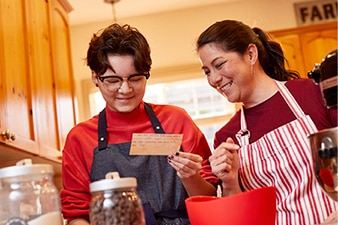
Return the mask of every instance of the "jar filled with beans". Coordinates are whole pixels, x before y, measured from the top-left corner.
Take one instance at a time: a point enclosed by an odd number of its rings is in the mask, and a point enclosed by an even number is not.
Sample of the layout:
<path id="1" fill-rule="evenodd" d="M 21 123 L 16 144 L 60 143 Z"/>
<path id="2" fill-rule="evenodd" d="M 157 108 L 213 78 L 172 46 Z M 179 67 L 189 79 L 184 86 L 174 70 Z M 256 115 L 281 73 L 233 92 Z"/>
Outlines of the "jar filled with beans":
<path id="1" fill-rule="evenodd" d="M 112 172 L 107 174 L 105 179 L 94 182 L 90 184 L 90 189 L 92 196 L 90 206 L 90 219 L 91 225 L 145 225 L 145 221 L 143 209 L 140 199 L 136 191 L 137 184 L 136 179 L 131 177 L 125 178 L 120 178 L 118 172 Z"/>

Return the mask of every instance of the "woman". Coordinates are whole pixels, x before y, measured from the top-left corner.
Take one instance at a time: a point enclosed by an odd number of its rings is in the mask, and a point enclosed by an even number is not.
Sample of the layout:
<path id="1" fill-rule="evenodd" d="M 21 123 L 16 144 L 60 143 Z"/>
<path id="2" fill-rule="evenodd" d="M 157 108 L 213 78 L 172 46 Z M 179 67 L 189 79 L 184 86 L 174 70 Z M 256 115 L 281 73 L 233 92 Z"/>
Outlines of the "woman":
<path id="1" fill-rule="evenodd" d="M 61 192 L 62 212 L 69 225 L 89 225 L 89 206 L 91 195 L 89 188 L 90 183 L 104 178 L 106 173 L 116 171 L 123 177 L 135 177 L 137 181 L 137 191 L 142 201 L 146 217 L 147 225 L 161 224 L 171 224 L 184 225 L 189 224 L 184 201 L 189 195 L 215 195 L 218 179 L 212 174 L 208 159 L 211 154 L 206 138 L 183 109 L 168 105 L 158 105 L 142 102 L 151 66 L 150 48 L 144 36 L 135 28 L 125 25 L 113 24 L 91 38 L 87 55 L 87 63 L 92 72 L 92 81 L 99 89 L 106 103 L 105 109 L 98 115 L 75 126 L 68 134 L 63 152 L 62 165 L 62 179 L 64 188 Z M 180 151 L 168 156 L 129 155 L 133 133 L 159 133 L 184 134 Z"/>
<path id="2" fill-rule="evenodd" d="M 314 176 L 312 168 L 311 150 L 307 139 L 308 135 L 322 129 L 337 126 L 337 109 L 328 110 L 325 106 L 319 87 L 311 79 L 299 79 L 298 73 L 286 69 L 284 65 L 285 60 L 283 52 L 279 44 L 273 41 L 259 28 L 251 28 L 241 22 L 232 20 L 226 20 L 213 24 L 200 35 L 197 41 L 197 50 L 203 69 L 210 85 L 232 102 L 242 103 L 242 108 L 215 135 L 214 145 L 216 149 L 209 159 L 214 173 L 221 181 L 223 196 L 229 196 L 246 190 L 250 190 L 266 186 L 275 186 L 277 191 L 277 209 L 276 224 L 305 225 L 322 223 L 333 211 L 337 210 L 337 204 L 322 191 Z"/>

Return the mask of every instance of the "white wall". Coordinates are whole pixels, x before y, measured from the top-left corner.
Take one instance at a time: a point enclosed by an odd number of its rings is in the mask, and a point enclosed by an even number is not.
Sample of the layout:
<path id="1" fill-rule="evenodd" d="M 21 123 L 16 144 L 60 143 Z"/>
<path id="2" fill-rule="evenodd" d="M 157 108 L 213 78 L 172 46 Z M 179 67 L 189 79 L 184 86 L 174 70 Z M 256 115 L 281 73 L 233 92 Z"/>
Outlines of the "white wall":
<path id="1" fill-rule="evenodd" d="M 296 27 L 296 18 L 293 3 L 303 1 L 301 0 L 245 0 L 203 7 L 193 8 L 187 10 L 175 11 L 130 18 L 117 18 L 119 23 L 123 24 L 126 23 L 138 28 L 147 38 L 152 50 L 153 69 L 157 69 L 197 64 L 198 60 L 194 50 L 194 44 L 196 39 L 201 32 L 213 23 L 220 20 L 229 19 L 233 19 L 240 20 L 251 26 L 257 26 L 267 31 L 277 30 Z M 81 113 L 86 106 L 83 102 L 82 91 L 81 85 L 82 81 L 91 77 L 90 72 L 84 61 L 89 41 L 92 35 L 99 30 L 109 25 L 113 21 L 102 21 L 102 22 L 73 26 L 71 28 L 71 37 L 74 75 L 76 88 L 76 97 L 78 101 L 78 120 L 81 121 L 88 118 L 83 118 Z"/>

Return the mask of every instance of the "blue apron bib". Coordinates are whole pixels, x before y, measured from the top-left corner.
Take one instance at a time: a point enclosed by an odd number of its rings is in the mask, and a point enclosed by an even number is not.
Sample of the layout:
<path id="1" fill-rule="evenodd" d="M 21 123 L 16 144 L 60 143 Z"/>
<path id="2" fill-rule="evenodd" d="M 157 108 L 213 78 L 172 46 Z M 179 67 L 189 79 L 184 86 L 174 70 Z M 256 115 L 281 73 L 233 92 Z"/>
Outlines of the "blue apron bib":
<path id="1" fill-rule="evenodd" d="M 188 219 L 184 200 L 188 197 L 186 192 L 175 170 L 168 164 L 166 156 L 142 156 L 129 155 L 131 142 L 112 144 L 107 144 L 106 119 L 106 112 L 105 109 L 99 114 L 98 131 L 98 146 L 94 150 L 94 155 L 90 177 L 91 183 L 105 178 L 105 174 L 109 172 L 118 171 L 121 177 L 136 177 L 138 186 L 137 191 L 143 204 L 147 225 L 186 225 L 190 224 Z M 149 104 L 145 103 L 145 109 L 149 116 L 155 133 L 165 133 L 158 119 Z M 167 176 L 171 179 L 166 179 Z"/>

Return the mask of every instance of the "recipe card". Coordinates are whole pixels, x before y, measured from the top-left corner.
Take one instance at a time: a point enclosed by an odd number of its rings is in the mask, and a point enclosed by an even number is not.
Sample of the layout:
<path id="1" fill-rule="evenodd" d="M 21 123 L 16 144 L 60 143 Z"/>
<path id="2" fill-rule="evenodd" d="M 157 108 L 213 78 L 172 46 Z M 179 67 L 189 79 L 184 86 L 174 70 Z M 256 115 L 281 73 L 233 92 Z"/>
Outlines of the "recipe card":
<path id="1" fill-rule="evenodd" d="M 170 155 L 180 150 L 180 148 L 182 141 L 183 134 L 167 134 L 145 133 L 134 133 L 132 137 L 130 155 Z"/>

